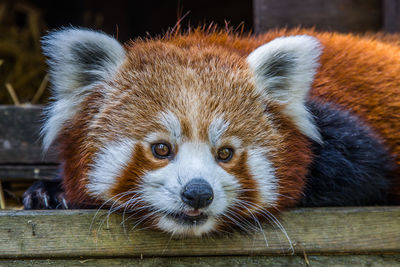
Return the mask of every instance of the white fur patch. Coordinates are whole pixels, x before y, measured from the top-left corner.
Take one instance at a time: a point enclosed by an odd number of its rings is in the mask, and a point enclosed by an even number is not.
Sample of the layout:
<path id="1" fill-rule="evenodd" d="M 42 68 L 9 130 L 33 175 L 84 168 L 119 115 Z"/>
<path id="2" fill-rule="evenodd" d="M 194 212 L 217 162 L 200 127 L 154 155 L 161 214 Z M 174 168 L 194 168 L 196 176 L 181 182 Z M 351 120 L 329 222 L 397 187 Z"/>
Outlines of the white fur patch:
<path id="1" fill-rule="evenodd" d="M 89 182 L 87 186 L 88 191 L 92 196 L 106 200 L 108 196 L 107 195 L 108 190 L 115 184 L 117 178 L 121 175 L 123 170 L 127 165 L 132 157 L 132 154 L 134 150 L 135 141 L 130 139 L 124 139 L 112 142 L 108 144 L 99 151 L 95 157 L 93 165 L 91 166 L 91 170 L 88 174 L 88 178 Z"/>
<path id="2" fill-rule="evenodd" d="M 159 117 L 161 123 L 167 130 L 170 134 L 170 138 L 175 141 L 178 142 L 180 141 L 182 136 L 181 129 L 181 125 L 179 120 L 175 114 L 169 110 L 168 111 L 160 113 L 158 117 Z"/>
<path id="3" fill-rule="evenodd" d="M 188 225 L 181 225 L 177 226 L 176 222 L 174 220 L 164 216 L 159 218 L 157 225 L 158 228 L 171 234 L 171 235 L 190 236 L 200 236 L 211 231 L 215 228 L 216 224 L 216 221 L 214 217 L 209 218 L 205 223 L 198 225 L 194 226 Z"/>
<path id="4" fill-rule="evenodd" d="M 322 142 L 319 132 L 311 116 L 305 106 L 305 102 L 312 84 L 318 65 L 318 60 L 322 50 L 319 42 L 316 38 L 305 35 L 299 35 L 299 36 L 281 37 L 261 46 L 255 50 L 248 56 L 247 60 L 255 76 L 256 87 L 262 95 L 267 94 L 285 106 L 284 112 L 291 117 L 299 129 L 308 137 L 318 142 Z"/>
<path id="5" fill-rule="evenodd" d="M 103 33 L 87 30 L 71 28 L 67 28 L 51 33 L 43 38 L 42 42 L 44 54 L 48 57 L 54 102 L 49 107 L 46 112 L 47 120 L 42 130 L 43 140 L 43 147 L 46 151 L 57 136 L 64 123 L 75 115 L 82 101 L 91 91 L 96 85 L 110 79 L 125 59 L 125 51 L 118 41 L 111 37 Z"/>
<path id="6" fill-rule="evenodd" d="M 237 150 L 243 150 L 242 147 L 242 141 L 237 137 L 230 137 L 229 140 L 230 144 Z"/>
<path id="7" fill-rule="evenodd" d="M 188 142 L 180 145 L 179 152 L 174 160 L 164 167 L 156 170 L 147 172 L 143 177 L 140 189 L 142 193 L 143 200 L 151 205 L 153 210 L 165 213 L 171 213 L 180 212 L 185 209 L 190 209 L 181 201 L 181 192 L 184 186 L 192 179 L 197 178 L 201 178 L 207 181 L 212 187 L 214 194 L 213 202 L 203 210 L 210 215 L 208 221 L 201 225 L 189 227 L 178 223 L 172 219 L 164 217 L 159 221 L 158 226 L 164 230 L 173 233 L 192 233 L 197 235 L 210 230 L 214 225 L 214 221 L 216 217 L 224 213 L 227 208 L 234 200 L 237 195 L 236 190 L 240 190 L 240 185 L 236 178 L 227 172 L 217 164 L 209 146 L 204 143 L 192 143 Z"/>
<path id="8" fill-rule="evenodd" d="M 253 177 L 257 183 L 257 188 L 261 195 L 263 202 L 266 206 L 273 206 L 276 202 L 278 198 L 278 183 L 277 179 L 275 175 L 275 171 L 271 163 L 268 159 L 266 155 L 265 149 L 258 148 L 248 149 L 248 164 L 250 168 L 250 172 Z"/>
<path id="9" fill-rule="evenodd" d="M 224 117 L 216 117 L 211 123 L 208 131 L 210 144 L 211 143 L 214 147 L 218 147 L 220 143 L 220 140 L 224 133 L 225 133 L 229 126 L 229 123 L 222 118 Z"/>

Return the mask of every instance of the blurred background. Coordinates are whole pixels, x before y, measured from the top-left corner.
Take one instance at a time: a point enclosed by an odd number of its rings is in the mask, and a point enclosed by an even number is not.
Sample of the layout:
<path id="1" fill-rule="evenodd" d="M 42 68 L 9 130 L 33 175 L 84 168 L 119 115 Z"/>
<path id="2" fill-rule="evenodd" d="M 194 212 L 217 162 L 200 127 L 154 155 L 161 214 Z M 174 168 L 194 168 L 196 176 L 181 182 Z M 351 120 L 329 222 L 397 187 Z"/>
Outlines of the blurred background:
<path id="1" fill-rule="evenodd" d="M 241 0 L 204 0 L 200 1 L 186 0 L 148 0 L 144 1 L 124 0 L 71 0 L 67 1 L 41 0 L 0 0 L 0 208 L 9 207 L 21 207 L 20 196 L 33 179 L 51 179 L 57 174 L 58 162 L 55 155 L 42 155 L 38 130 L 40 128 L 41 108 L 30 104 L 45 104 L 49 97 L 47 69 L 40 47 L 40 38 L 49 30 L 65 26 L 79 26 L 101 30 L 116 37 L 121 42 L 140 37 L 161 35 L 179 22 L 183 31 L 189 27 L 213 24 L 223 28 L 227 25 L 238 31 L 249 32 L 259 34 L 273 28 L 314 27 L 318 30 L 335 31 L 346 33 L 367 34 L 379 32 L 383 40 L 400 40 L 397 35 L 386 36 L 382 33 L 397 33 L 400 29 L 400 0 Z M 21 186 L 16 181 L 29 181 Z"/>

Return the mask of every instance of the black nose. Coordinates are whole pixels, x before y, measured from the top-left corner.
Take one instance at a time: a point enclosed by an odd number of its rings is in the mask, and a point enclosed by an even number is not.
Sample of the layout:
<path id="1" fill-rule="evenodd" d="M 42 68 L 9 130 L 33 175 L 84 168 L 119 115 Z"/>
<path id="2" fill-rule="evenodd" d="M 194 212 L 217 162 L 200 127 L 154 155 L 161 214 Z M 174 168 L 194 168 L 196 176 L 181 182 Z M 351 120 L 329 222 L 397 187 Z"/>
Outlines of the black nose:
<path id="1" fill-rule="evenodd" d="M 213 191 L 209 183 L 203 179 L 195 178 L 188 182 L 184 187 L 181 194 L 181 198 L 183 202 L 196 209 L 203 208 L 208 206 L 212 203 L 213 199 Z"/>

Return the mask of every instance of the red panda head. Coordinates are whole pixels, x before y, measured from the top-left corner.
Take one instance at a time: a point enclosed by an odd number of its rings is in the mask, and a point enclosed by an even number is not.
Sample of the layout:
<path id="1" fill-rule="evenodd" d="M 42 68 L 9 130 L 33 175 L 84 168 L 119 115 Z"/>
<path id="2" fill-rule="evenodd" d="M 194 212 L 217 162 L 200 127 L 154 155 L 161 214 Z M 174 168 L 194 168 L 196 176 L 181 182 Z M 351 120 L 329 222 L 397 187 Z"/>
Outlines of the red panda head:
<path id="1" fill-rule="evenodd" d="M 140 217 L 142 222 L 174 234 L 198 235 L 231 227 L 245 227 L 258 217 L 265 217 L 283 207 L 294 205 L 300 199 L 311 154 L 307 137 L 318 142 L 320 136 L 304 104 L 313 79 L 320 50 L 318 41 L 308 36 L 295 36 L 276 39 L 258 48 L 247 57 L 241 52 L 208 42 L 192 44 L 183 37 L 179 42 L 173 39 L 140 41 L 132 42 L 123 47 L 113 38 L 99 32 L 77 29 L 65 29 L 48 35 L 44 40 L 44 50 L 49 59 L 53 87 L 54 101 L 48 109 L 48 119 L 43 129 L 45 149 L 56 139 L 60 146 L 60 156 L 63 164 L 66 195 L 70 202 L 99 205 L 103 202 Z"/>

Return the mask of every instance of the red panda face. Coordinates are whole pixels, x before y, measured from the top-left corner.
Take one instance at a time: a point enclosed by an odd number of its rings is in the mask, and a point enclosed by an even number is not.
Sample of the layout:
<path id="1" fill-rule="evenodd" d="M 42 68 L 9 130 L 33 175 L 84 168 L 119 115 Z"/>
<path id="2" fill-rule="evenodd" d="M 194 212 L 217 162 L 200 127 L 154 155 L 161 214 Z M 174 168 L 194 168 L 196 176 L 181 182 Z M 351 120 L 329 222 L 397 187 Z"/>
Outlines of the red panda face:
<path id="1" fill-rule="evenodd" d="M 281 207 L 293 205 L 300 196 L 310 155 L 305 135 L 318 139 L 302 103 L 304 92 L 293 94 L 289 97 L 278 90 L 289 91 L 294 83 L 299 87 L 309 86 L 309 77 L 295 77 L 308 70 L 297 69 L 297 54 L 290 54 L 290 49 L 279 49 L 281 44 L 276 42 L 265 49 L 257 50 L 247 58 L 214 46 L 181 46 L 163 41 L 153 41 L 132 43 L 115 55 L 115 40 L 101 39 L 113 52 L 91 45 L 89 50 L 97 59 L 83 67 L 96 69 L 80 75 L 71 87 L 84 80 L 78 92 L 58 100 L 50 111 L 49 121 L 60 116 L 53 111 L 64 107 L 63 101 L 69 102 L 66 114 L 73 114 L 68 118 L 60 117 L 65 121 L 61 129 L 53 129 L 49 122 L 45 127 L 46 137 L 60 135 L 59 141 L 73 146 L 63 146 L 66 151 L 61 151 L 65 167 L 65 186 L 70 200 L 79 195 L 85 195 L 96 201 L 105 201 L 137 218 L 143 223 L 173 234 L 186 235 L 199 235 L 232 227 L 245 227 L 249 224 L 254 224 L 257 217 L 267 217 Z M 80 180 L 70 174 L 81 169 Z M 272 59 L 259 59 L 272 52 Z M 79 189 L 72 189 L 72 183 L 80 183 Z M 93 42 L 98 43 L 98 36 L 94 36 Z"/>
<path id="2" fill-rule="evenodd" d="M 175 234 L 190 234 L 199 235 L 214 230 L 220 224 L 227 221 L 228 212 L 246 209 L 257 210 L 251 203 L 272 206 L 276 205 L 278 185 L 272 163 L 267 157 L 268 143 L 273 143 L 274 127 L 263 110 L 261 99 L 254 91 L 254 86 L 246 61 L 221 51 L 217 54 L 212 50 L 183 49 L 163 44 L 137 44 L 128 48 L 128 60 L 114 81 L 109 84 L 111 94 L 103 102 L 104 107 L 90 124 L 94 125 L 92 134 L 100 139 L 101 146 L 93 162 L 93 167 L 89 174 L 88 191 L 93 197 L 107 199 L 116 197 L 120 206 L 129 205 L 129 209 L 144 209 L 140 216 L 148 216 L 148 220 L 156 227 Z"/>

